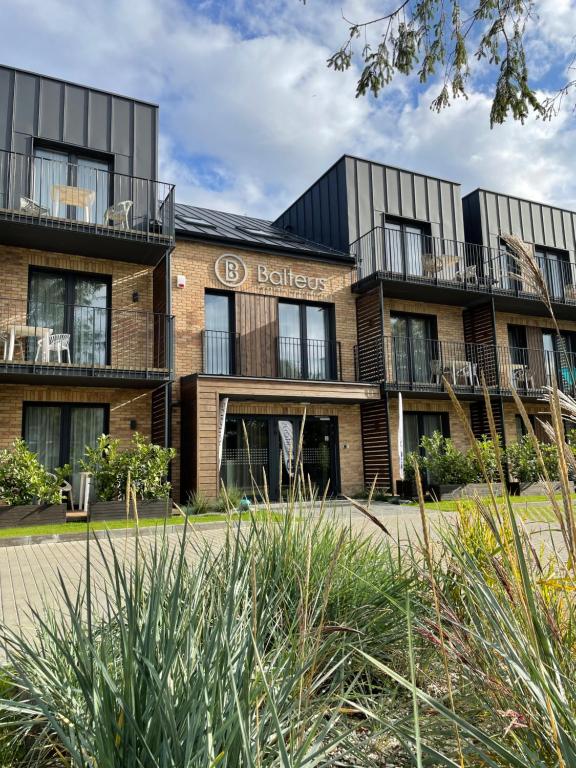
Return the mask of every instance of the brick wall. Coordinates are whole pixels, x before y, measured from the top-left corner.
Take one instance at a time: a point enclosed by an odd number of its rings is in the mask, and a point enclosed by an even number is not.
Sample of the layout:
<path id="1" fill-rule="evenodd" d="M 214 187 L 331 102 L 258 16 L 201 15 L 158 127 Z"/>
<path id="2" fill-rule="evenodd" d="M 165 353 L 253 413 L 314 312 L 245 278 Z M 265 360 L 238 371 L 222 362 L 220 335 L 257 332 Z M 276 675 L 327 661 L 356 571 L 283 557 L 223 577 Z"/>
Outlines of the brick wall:
<path id="1" fill-rule="evenodd" d="M 0 388 L 0 448 L 8 447 L 15 439 L 22 436 L 22 423 L 23 401 L 37 402 L 85 403 L 110 405 L 110 434 L 127 444 L 131 438 L 130 419 L 136 419 L 138 431 L 149 438 L 150 432 L 150 404 L 151 390 L 74 387 L 11 385 L 3 384 Z"/>
<path id="2" fill-rule="evenodd" d="M 453 342 L 464 343 L 463 308 L 457 306 L 437 304 L 384 297 L 384 336 L 391 336 L 390 314 L 396 312 L 430 315 L 436 317 L 438 338 L 441 342 Z"/>
<path id="3" fill-rule="evenodd" d="M 154 323 L 147 313 L 152 311 L 153 303 L 152 277 L 154 268 L 104 258 L 100 259 L 0 245 L 0 267 L 2 275 L 2 286 L 0 290 L 0 323 L 5 323 L 17 317 L 26 315 L 28 295 L 29 271 L 31 266 L 84 273 L 111 278 L 111 296 L 112 318 L 110 333 L 110 340 L 113 366 L 125 368 L 140 369 L 153 366 Z M 138 302 L 133 302 L 133 295 L 137 291 L 139 298 Z M 88 308 L 84 313 L 89 319 L 91 312 Z"/>
<path id="4" fill-rule="evenodd" d="M 516 417 L 519 413 L 514 402 L 505 402 L 503 405 L 504 425 L 506 442 L 509 444 L 517 441 Z M 524 406 L 528 415 L 540 418 L 545 421 L 549 421 L 550 417 L 546 415 L 549 410 L 543 402 L 539 404 L 524 402 Z M 541 429 L 537 429 L 537 434 L 540 434 Z"/>
<path id="5" fill-rule="evenodd" d="M 450 436 L 459 450 L 467 451 L 470 446 L 464 426 L 450 402 L 445 400 L 432 400 L 403 398 L 403 412 L 419 411 L 431 413 L 449 413 Z M 397 439 L 399 424 L 398 398 L 390 398 L 389 403 L 390 430 L 391 438 L 392 469 L 393 481 L 398 480 L 399 464 L 397 446 Z M 466 402 L 461 402 L 468 419 L 470 419 L 469 406 Z"/>
<path id="6" fill-rule="evenodd" d="M 496 312 L 496 330 L 497 344 L 504 348 L 509 348 L 508 333 L 508 324 L 512 325 L 538 327 L 547 330 L 554 330 L 554 325 L 551 319 L 547 317 L 523 315 L 510 313 Z M 558 324 L 561 330 L 576 332 L 576 321 L 559 320 Z"/>

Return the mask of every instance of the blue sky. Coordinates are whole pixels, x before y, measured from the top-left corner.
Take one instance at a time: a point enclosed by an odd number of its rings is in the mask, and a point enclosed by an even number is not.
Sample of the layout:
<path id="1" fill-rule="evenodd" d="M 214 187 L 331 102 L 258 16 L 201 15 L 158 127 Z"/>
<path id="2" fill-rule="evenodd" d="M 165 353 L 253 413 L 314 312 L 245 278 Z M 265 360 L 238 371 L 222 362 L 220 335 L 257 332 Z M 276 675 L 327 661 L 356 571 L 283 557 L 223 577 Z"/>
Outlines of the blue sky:
<path id="1" fill-rule="evenodd" d="M 511 123 L 489 130 L 491 76 L 485 65 L 475 65 L 469 96 L 439 115 L 428 109 L 438 84 L 422 88 L 412 79 L 400 79 L 377 99 L 355 99 L 356 69 L 341 75 L 325 68 L 326 57 L 345 39 L 347 26 L 340 13 L 355 20 L 367 19 L 391 6 L 396 0 L 308 0 L 305 6 L 298 0 L 91 0 L 89 4 L 66 0 L 1 0 L 2 25 L 5 30 L 1 62 L 158 102 L 161 108 L 160 177 L 178 184 L 178 200 L 272 219 L 344 152 L 461 181 L 464 193 L 480 185 L 576 209 L 576 182 L 573 159 L 576 140 L 575 94 L 551 124 L 531 119 L 524 127 Z M 538 87 L 546 91 L 564 82 L 571 52 L 576 50 L 576 0 L 536 0 L 537 14 L 529 28 L 528 51 Z"/>

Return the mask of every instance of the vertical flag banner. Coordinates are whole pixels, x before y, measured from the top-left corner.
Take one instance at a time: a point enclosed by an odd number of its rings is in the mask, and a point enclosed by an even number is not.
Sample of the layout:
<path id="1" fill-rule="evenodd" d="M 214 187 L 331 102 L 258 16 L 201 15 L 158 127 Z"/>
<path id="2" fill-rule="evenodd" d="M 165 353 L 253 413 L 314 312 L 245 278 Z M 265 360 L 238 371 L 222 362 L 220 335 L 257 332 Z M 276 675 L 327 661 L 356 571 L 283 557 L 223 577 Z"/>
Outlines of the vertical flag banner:
<path id="1" fill-rule="evenodd" d="M 221 399 L 220 403 L 219 418 L 218 447 L 218 473 L 220 473 L 223 453 L 223 447 L 225 432 L 225 423 L 229 398 L 226 397 Z"/>
<path id="2" fill-rule="evenodd" d="M 278 425 L 282 446 L 282 453 L 286 469 L 289 475 L 292 476 L 293 472 L 292 466 L 294 457 L 294 430 L 292 421 L 286 420 L 279 420 Z"/>
<path id="3" fill-rule="evenodd" d="M 399 461 L 399 479 L 404 481 L 404 434 L 403 411 L 403 405 L 402 394 L 399 392 L 398 404 L 399 414 L 398 437 L 398 445 L 397 445 Z"/>

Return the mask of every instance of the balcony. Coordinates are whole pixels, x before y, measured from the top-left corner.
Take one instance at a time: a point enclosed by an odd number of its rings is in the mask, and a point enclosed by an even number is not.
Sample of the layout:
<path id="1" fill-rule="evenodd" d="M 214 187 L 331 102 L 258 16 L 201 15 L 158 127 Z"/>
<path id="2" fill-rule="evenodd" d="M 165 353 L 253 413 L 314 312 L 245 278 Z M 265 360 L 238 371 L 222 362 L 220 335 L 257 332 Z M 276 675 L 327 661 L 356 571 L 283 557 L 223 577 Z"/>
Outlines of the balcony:
<path id="1" fill-rule="evenodd" d="M 172 317 L 164 314 L 142 311 L 75 305 L 46 303 L 34 301 L 20 302 L 0 298 L 0 380 L 6 383 L 28 382 L 59 384 L 86 384 L 92 386 L 134 386 L 155 387 L 171 379 L 170 351 L 171 347 Z"/>
<path id="2" fill-rule="evenodd" d="M 12 152 L 0 151 L 0 243 L 98 257 L 104 257 L 144 264 L 155 265 L 174 242 L 174 185 L 131 176 L 86 165 L 78 165 Z"/>
<path id="3" fill-rule="evenodd" d="M 497 308 L 511 310 L 522 305 L 523 311 L 536 314 L 541 310 L 535 304 L 541 300 L 528 276 L 522 274 L 518 266 L 506 250 L 416 233 L 403 232 L 385 227 L 376 227 L 350 245 L 356 260 L 355 277 L 355 291 L 371 286 L 374 281 L 385 281 L 398 295 L 414 298 L 414 285 L 418 284 L 422 289 L 419 295 L 436 300 L 465 305 L 477 301 L 478 293 L 494 297 Z M 576 265 L 562 259 L 545 257 L 538 260 L 548 285 L 551 298 L 556 304 L 568 308 L 559 316 L 572 314 L 576 301 Z"/>
<path id="4" fill-rule="evenodd" d="M 340 342 L 327 340 L 319 340 L 282 337 L 268 338 L 262 334 L 251 335 L 219 331 L 203 330 L 202 335 L 203 358 L 202 371 L 206 374 L 291 379 L 313 381 L 342 381 L 342 374 Z"/>
<path id="5" fill-rule="evenodd" d="M 491 393 L 510 397 L 514 388 L 523 397 L 540 398 L 555 379 L 560 389 L 570 394 L 576 392 L 576 354 L 539 349 L 500 347 L 492 345 L 469 344 L 464 342 L 444 342 L 433 339 L 417 339 L 405 337 L 385 337 L 355 349 L 356 371 L 358 381 L 380 383 L 384 389 L 392 391 L 434 393 L 445 393 L 444 378 L 460 396 L 482 396 L 482 379 Z"/>

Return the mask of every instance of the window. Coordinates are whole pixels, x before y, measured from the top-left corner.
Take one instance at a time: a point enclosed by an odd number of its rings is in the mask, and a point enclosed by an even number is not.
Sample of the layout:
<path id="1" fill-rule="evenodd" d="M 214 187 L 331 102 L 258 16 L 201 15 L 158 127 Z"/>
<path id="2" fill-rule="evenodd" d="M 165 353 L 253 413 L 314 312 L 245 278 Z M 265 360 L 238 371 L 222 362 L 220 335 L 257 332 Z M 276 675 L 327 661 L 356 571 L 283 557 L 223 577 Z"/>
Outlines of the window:
<path id="1" fill-rule="evenodd" d="M 571 266 L 569 260 L 569 255 L 566 251 L 554 250 L 543 247 L 535 247 L 535 254 L 539 267 L 546 279 L 549 291 L 552 298 L 561 299 L 564 297 L 564 286 L 573 283 L 571 272 Z"/>
<path id="2" fill-rule="evenodd" d="M 391 314 L 392 347 L 394 371 L 397 382 L 418 382 L 423 383 L 432 381 L 432 370 L 431 361 L 438 358 L 437 325 L 435 316 L 400 314 L 402 313 Z"/>
<path id="3" fill-rule="evenodd" d="M 60 404 L 42 405 L 35 403 L 24 403 L 23 436 L 30 449 L 37 454 L 42 464 L 50 471 L 65 464 L 71 464 L 73 486 L 78 488 L 80 461 L 84 455 L 86 446 L 94 447 L 99 436 L 108 431 L 108 406 Z"/>
<path id="4" fill-rule="evenodd" d="M 279 328 L 278 352 L 279 360 L 279 375 L 283 378 L 325 380 L 336 377 L 336 344 L 333 337 L 332 308 L 322 305 L 287 302 L 278 302 Z"/>
<path id="5" fill-rule="evenodd" d="M 110 191 L 111 181 L 110 166 L 108 162 L 63 151 L 59 151 L 42 147 L 35 147 L 33 169 L 33 198 L 37 204 L 51 211 L 53 215 L 61 218 L 76 219 L 90 223 L 104 224 L 104 214 L 110 203 Z M 87 193 L 74 200 L 68 193 L 68 201 L 72 200 L 73 204 L 58 201 L 66 195 L 64 187 L 72 187 Z"/>
<path id="6" fill-rule="evenodd" d="M 204 364 L 204 372 L 217 375 L 229 375 L 233 373 L 235 368 L 235 337 L 233 321 L 233 297 L 228 294 L 206 292 L 205 297 Z"/>
<path id="7" fill-rule="evenodd" d="M 384 227 L 385 237 L 385 247 L 386 269 L 393 272 L 412 275 L 424 275 L 422 255 L 432 253 L 432 244 L 429 229 L 426 225 L 403 221 L 386 219 Z"/>
<path id="8" fill-rule="evenodd" d="M 70 334 L 70 359 L 73 364 L 102 365 L 110 364 L 109 341 L 110 299 L 110 279 L 105 277 L 97 277 L 82 273 L 33 269 L 30 273 L 28 303 L 28 324 L 51 329 L 51 334 L 65 333 Z M 34 360 L 35 350 L 31 349 L 30 356 Z"/>
<path id="9" fill-rule="evenodd" d="M 527 335 L 525 326 L 508 325 L 508 337 L 512 365 L 527 366 L 528 364 Z"/>
<path id="10" fill-rule="evenodd" d="M 423 455 L 424 452 L 420 445 L 421 440 L 423 436 L 431 437 L 435 432 L 439 432 L 445 437 L 449 437 L 449 415 L 445 412 L 434 413 L 426 412 L 405 412 L 403 417 L 404 431 L 404 449 L 405 457 L 408 453 L 415 452 Z"/>

